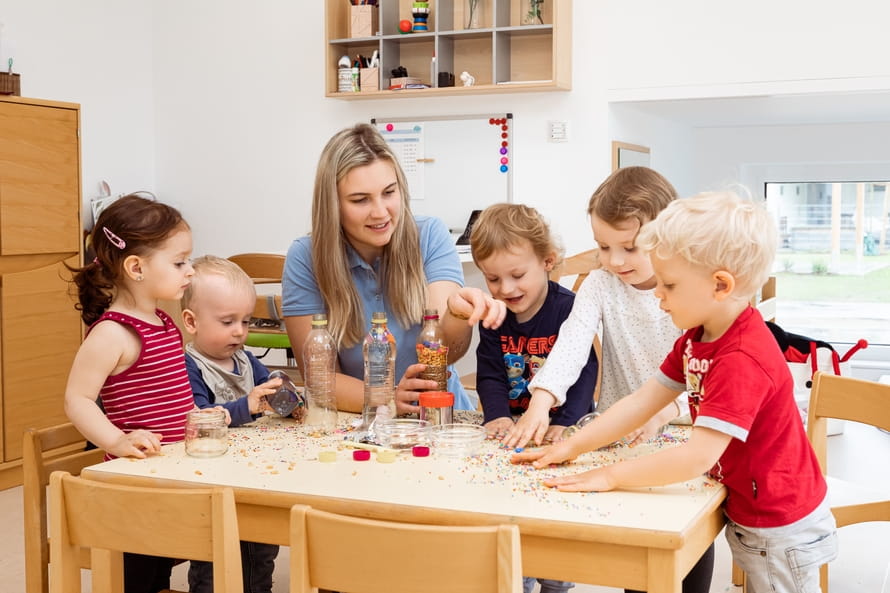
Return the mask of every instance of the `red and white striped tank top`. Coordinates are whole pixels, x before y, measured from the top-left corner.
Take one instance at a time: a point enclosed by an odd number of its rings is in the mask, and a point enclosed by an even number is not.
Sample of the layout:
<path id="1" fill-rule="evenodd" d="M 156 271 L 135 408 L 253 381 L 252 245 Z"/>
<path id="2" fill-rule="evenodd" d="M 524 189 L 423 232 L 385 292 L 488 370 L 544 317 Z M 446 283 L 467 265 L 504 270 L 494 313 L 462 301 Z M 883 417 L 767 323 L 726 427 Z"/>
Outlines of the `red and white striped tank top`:
<path id="1" fill-rule="evenodd" d="M 138 358 L 132 366 L 120 373 L 108 377 L 99 393 L 108 419 L 117 427 L 127 433 L 139 429 L 145 429 L 161 435 L 163 445 L 183 441 L 187 414 L 195 406 L 185 364 L 181 333 L 168 314 L 156 309 L 156 314 L 164 322 L 161 326 L 152 324 L 122 313 L 106 311 L 96 323 L 105 320 L 110 320 L 133 328 L 141 338 L 142 349 Z"/>

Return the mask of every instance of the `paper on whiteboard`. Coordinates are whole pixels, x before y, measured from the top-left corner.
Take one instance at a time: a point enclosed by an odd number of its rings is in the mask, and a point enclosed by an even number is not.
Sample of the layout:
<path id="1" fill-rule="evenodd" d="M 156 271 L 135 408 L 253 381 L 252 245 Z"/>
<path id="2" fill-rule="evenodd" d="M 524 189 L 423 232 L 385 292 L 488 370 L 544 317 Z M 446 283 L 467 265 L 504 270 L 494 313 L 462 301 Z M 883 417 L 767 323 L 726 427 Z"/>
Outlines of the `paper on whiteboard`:
<path id="1" fill-rule="evenodd" d="M 423 200 L 425 194 L 424 171 L 424 125 L 416 122 L 398 122 L 378 125 L 379 130 L 397 157 L 404 172 L 411 200 Z"/>

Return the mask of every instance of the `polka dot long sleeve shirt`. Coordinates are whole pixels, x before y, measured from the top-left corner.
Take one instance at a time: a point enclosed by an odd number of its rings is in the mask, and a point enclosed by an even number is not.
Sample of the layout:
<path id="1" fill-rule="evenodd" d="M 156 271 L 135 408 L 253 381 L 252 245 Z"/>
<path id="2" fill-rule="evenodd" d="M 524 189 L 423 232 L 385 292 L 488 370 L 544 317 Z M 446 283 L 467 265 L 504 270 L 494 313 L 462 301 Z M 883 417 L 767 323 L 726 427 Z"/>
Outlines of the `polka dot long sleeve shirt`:
<path id="1" fill-rule="evenodd" d="M 602 380 L 597 411 L 603 411 L 638 388 L 658 371 L 659 366 L 681 334 L 667 313 L 661 311 L 653 289 L 639 290 L 625 283 L 608 271 L 600 269 L 592 272 L 585 280 L 579 290 L 570 315 L 560 328 L 559 336 L 549 357 L 529 385 L 529 390 L 544 389 L 553 394 L 560 405 L 564 402 L 568 388 L 573 385 L 587 360 L 591 343 L 601 326 L 602 356 L 600 367 Z M 687 410 L 684 393 L 677 399 L 681 404 L 681 412 Z"/>

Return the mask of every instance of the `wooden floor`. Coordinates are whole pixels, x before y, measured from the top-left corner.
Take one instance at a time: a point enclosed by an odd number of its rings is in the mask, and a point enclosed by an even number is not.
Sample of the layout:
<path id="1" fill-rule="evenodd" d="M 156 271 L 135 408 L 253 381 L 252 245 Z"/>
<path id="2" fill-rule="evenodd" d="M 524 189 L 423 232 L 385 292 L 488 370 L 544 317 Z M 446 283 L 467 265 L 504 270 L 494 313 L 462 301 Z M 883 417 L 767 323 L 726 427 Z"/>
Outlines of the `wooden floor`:
<path id="1" fill-rule="evenodd" d="M 846 527 L 840 530 L 840 557 L 831 566 L 831 593 L 890 593 L 890 522 Z M 829 468 L 832 475 L 847 479 L 866 479 L 890 491 L 890 436 L 873 428 L 846 422 L 844 433 L 829 438 Z M 22 506 L 22 491 L 20 487 L 0 491 L 0 523 L 3 535 L 0 542 L 0 591 L 17 592 L 24 591 L 24 572 Z M 716 565 L 710 593 L 736 592 L 730 582 L 730 555 L 722 534 L 717 541 Z M 288 549 L 282 547 L 277 563 L 273 593 L 287 593 Z M 183 564 L 174 571 L 173 587 L 185 591 L 187 587 L 186 575 L 187 565 Z M 572 593 L 616 593 L 618 589 L 578 584 Z M 85 592 L 89 591 L 89 573 L 84 571 Z"/>

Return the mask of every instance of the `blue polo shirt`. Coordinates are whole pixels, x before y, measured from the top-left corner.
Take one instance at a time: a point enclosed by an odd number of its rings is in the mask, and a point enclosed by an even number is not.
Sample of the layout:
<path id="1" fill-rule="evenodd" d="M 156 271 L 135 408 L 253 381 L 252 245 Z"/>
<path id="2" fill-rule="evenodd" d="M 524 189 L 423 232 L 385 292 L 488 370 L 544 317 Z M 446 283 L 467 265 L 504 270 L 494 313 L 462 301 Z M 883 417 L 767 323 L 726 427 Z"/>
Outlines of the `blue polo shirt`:
<path id="1" fill-rule="evenodd" d="M 369 266 L 347 242 L 347 255 L 355 285 L 363 304 L 366 326 L 370 328 L 371 314 L 376 311 L 386 311 L 389 330 L 395 338 L 397 346 L 396 381 L 403 376 L 408 366 L 417 362 L 415 345 L 423 321 L 419 319 L 408 328 L 402 327 L 393 313 L 377 280 L 380 260 Z M 315 277 L 311 254 L 311 235 L 295 239 L 288 250 L 282 283 L 282 309 L 284 316 L 299 316 L 327 313 Z M 463 286 L 463 276 L 460 261 L 449 231 L 443 222 L 437 218 L 418 216 L 414 217 L 419 229 L 420 245 L 426 282 L 451 281 Z M 340 368 L 344 374 L 361 379 L 364 373 L 361 342 L 351 347 L 340 349 L 338 353 Z M 455 394 L 455 409 L 473 409 L 470 400 L 460 383 L 459 375 L 453 366 L 449 366 L 448 390 Z"/>

